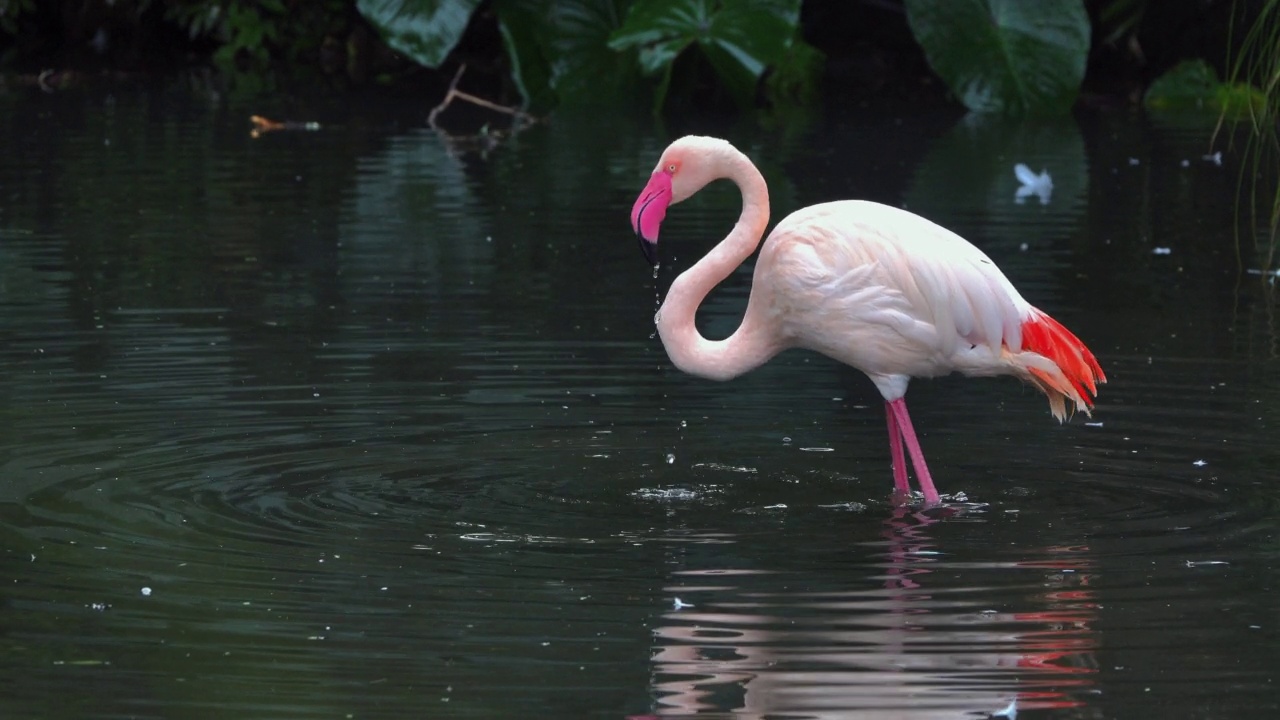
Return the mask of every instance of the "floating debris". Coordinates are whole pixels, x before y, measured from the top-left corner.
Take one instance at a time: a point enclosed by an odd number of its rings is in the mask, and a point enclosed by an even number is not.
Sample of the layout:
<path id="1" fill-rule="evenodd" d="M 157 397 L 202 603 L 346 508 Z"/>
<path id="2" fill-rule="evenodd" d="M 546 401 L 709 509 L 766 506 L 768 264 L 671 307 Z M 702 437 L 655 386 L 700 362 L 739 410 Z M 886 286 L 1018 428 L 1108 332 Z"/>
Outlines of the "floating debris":
<path id="1" fill-rule="evenodd" d="M 251 115 L 250 120 L 254 126 L 250 133 L 251 137 L 256 139 L 269 132 L 282 131 L 317 131 L 321 129 L 320 123 L 313 121 L 302 122 L 290 121 L 277 121 L 258 115 Z"/>
<path id="2" fill-rule="evenodd" d="M 1198 467 L 1202 467 L 1206 465 L 1208 463 L 1204 460 L 1202 459 L 1198 459 L 1192 463 L 1194 465 Z"/>
<path id="3" fill-rule="evenodd" d="M 1020 204 L 1024 202 L 1026 198 L 1032 195 L 1038 196 L 1042 205 L 1048 204 L 1053 190 L 1053 182 L 1046 169 L 1037 175 L 1027 165 L 1020 163 L 1014 166 L 1015 175 L 1021 184 L 1015 194 L 1015 202 Z"/>
<path id="4" fill-rule="evenodd" d="M 1269 283 L 1274 285 L 1277 279 L 1280 278 L 1280 269 L 1270 269 L 1266 270 L 1251 268 L 1246 270 L 1247 274 L 1262 276 L 1266 277 Z"/>
<path id="5" fill-rule="evenodd" d="M 1157 247 L 1152 249 L 1152 253 L 1156 255 L 1170 255 L 1172 251 L 1170 247 Z"/>
<path id="6" fill-rule="evenodd" d="M 1204 155 L 1201 158 L 1218 166 L 1222 166 L 1222 154 L 1220 150 L 1213 153 Z"/>
<path id="7" fill-rule="evenodd" d="M 676 611 L 686 608 L 696 607 L 691 603 L 686 603 L 682 601 L 679 597 L 675 597 L 673 603 L 673 609 Z"/>
<path id="8" fill-rule="evenodd" d="M 1231 563 L 1225 561 L 1214 560 L 1198 561 L 1193 561 L 1189 560 L 1185 562 L 1186 567 L 1191 568 L 1203 566 L 1228 565 Z"/>

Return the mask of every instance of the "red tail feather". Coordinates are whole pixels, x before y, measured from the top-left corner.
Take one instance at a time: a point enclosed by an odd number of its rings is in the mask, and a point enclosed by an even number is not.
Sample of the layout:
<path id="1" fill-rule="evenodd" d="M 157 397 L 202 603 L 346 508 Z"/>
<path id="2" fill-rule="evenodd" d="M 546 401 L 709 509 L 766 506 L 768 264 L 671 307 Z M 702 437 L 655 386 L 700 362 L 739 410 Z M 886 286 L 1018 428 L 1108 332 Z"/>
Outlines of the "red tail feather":
<path id="1" fill-rule="evenodd" d="M 1106 382 L 1106 376 L 1091 351 L 1073 334 L 1054 319 L 1034 308 L 1031 315 L 1021 326 L 1024 349 L 1032 351 L 1055 362 L 1078 396 L 1084 401 L 1086 410 L 1092 407 L 1091 395 L 1097 395 L 1097 384 Z M 1047 374 L 1031 367 L 1031 373 L 1050 387 L 1057 385 Z"/>

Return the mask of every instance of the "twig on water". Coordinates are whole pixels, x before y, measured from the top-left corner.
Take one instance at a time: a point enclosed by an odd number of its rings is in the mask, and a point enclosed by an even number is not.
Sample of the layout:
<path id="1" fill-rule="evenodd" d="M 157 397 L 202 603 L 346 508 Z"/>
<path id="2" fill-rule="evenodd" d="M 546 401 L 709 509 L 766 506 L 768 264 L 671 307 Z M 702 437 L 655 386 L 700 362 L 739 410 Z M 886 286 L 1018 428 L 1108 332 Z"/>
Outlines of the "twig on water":
<path id="1" fill-rule="evenodd" d="M 513 118 L 513 131 L 517 131 L 530 124 L 536 122 L 536 118 L 516 107 L 506 106 L 499 104 L 457 89 L 458 84 L 466 69 L 466 64 L 461 64 L 452 80 L 445 96 L 441 102 L 432 109 L 428 117 L 428 123 L 433 129 L 440 130 L 436 119 L 455 99 L 470 103 L 484 108 L 509 115 Z"/>

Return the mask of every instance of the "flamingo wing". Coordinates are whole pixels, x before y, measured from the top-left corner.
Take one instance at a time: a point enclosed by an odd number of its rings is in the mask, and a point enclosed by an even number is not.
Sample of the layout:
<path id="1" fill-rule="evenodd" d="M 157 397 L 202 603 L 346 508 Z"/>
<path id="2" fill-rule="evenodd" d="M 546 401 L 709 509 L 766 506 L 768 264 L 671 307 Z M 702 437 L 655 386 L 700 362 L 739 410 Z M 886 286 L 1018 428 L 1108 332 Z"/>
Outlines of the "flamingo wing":
<path id="1" fill-rule="evenodd" d="M 901 336 L 900 354 L 913 354 L 944 366 L 956 352 L 983 349 L 995 359 L 1003 347 L 1021 348 L 1021 324 L 1030 307 L 987 256 L 955 234 L 914 214 L 884 205 L 858 200 L 811 206 L 784 219 L 771 234 L 760 261 L 771 266 L 767 278 L 797 321 L 814 322 L 820 335 L 853 343 L 879 325 Z M 958 367 L 941 367 L 927 375 L 945 373 Z"/>
<path id="2" fill-rule="evenodd" d="M 1088 413 L 1088 393 L 1106 380 L 1092 355 L 1073 334 L 1025 301 L 989 257 L 959 236 L 919 216 L 897 208 L 864 201 L 843 201 L 807 207 L 784 219 L 770 235 L 757 266 L 757 282 L 769 285 L 776 315 L 795 344 L 818 351 L 867 372 L 889 401 L 904 394 L 909 377 L 944 375 L 956 370 L 969 375 L 1013 374 L 1036 385 L 1049 396 L 1054 416 L 1062 417 L 1065 398 Z"/>

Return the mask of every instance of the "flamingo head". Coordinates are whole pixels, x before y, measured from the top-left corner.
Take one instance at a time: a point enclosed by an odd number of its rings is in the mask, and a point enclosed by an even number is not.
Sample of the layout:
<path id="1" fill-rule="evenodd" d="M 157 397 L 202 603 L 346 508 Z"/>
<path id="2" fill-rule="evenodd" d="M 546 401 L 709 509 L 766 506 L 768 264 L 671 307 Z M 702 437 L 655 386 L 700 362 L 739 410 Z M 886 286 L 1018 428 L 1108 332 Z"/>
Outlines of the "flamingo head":
<path id="1" fill-rule="evenodd" d="M 664 152 L 648 182 L 633 206 L 631 221 L 646 260 L 652 265 L 657 262 L 657 244 L 660 227 L 669 206 L 687 199 L 715 178 L 722 177 L 721 162 L 734 149 L 725 141 L 708 137 L 688 136 L 674 141 Z"/>
<path id="2" fill-rule="evenodd" d="M 672 173 L 661 167 L 653 174 L 633 206 L 631 214 L 631 221 L 643 254 L 650 265 L 657 265 L 657 243 L 661 224 L 665 217 L 666 211 L 672 200 Z"/>

